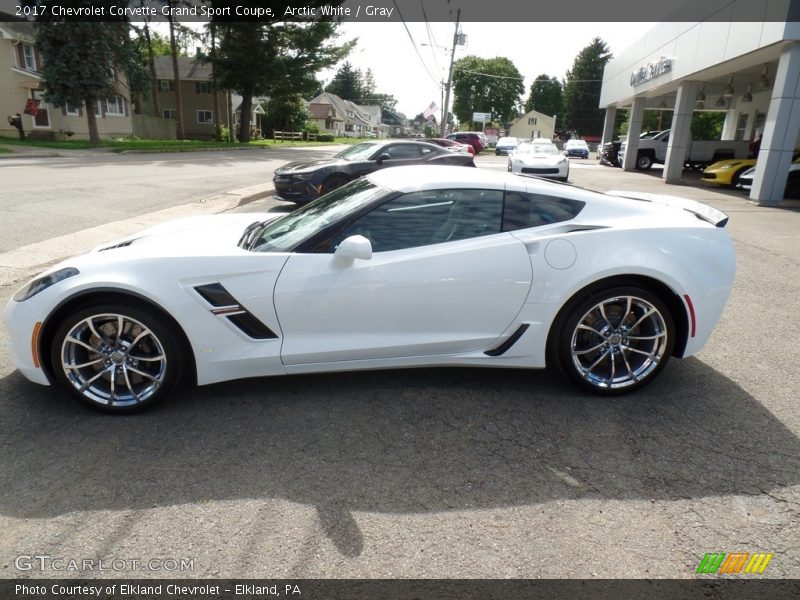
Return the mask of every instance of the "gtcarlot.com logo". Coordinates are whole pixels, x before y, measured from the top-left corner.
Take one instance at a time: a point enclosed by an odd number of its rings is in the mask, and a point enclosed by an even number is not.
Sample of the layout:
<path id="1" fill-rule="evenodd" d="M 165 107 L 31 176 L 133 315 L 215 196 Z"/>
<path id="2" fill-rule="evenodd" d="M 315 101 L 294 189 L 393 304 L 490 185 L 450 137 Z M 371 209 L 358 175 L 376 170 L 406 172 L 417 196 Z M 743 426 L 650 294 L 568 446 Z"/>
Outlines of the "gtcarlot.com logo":
<path id="1" fill-rule="evenodd" d="M 733 553 L 717 552 L 715 553 L 706 553 L 697 568 L 695 573 L 706 574 L 738 574 L 740 573 L 758 575 L 763 574 L 767 566 L 773 557 L 773 553 L 751 553 L 741 552 Z"/>
<path id="2" fill-rule="evenodd" d="M 18 555 L 14 561 L 14 566 L 21 571 L 150 571 L 155 572 L 194 571 L 194 560 L 186 558 L 154 558 L 146 559 L 124 558 L 83 558 L 53 557 L 49 555 Z"/>

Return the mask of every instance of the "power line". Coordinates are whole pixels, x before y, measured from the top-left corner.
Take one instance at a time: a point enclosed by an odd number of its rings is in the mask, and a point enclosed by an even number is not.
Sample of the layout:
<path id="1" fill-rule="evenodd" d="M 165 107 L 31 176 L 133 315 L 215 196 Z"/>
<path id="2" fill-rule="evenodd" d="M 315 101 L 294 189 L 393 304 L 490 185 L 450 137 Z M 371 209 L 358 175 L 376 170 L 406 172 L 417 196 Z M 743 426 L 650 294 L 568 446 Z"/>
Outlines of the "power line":
<path id="1" fill-rule="evenodd" d="M 415 52 L 423 66 L 425 71 L 434 83 L 438 86 L 440 83 L 430 72 L 427 65 L 419 52 L 417 46 L 401 12 L 396 0 L 393 0 L 393 3 L 408 35 L 413 47 Z"/>
<path id="2" fill-rule="evenodd" d="M 423 0 L 420 0 L 420 5 L 425 23 L 426 27 L 427 34 L 431 48 L 431 53 L 437 72 L 441 72 L 441 68 L 439 67 L 438 62 L 436 58 L 436 54 L 435 47 L 437 47 L 433 40 L 431 28 L 425 11 L 424 6 Z"/>

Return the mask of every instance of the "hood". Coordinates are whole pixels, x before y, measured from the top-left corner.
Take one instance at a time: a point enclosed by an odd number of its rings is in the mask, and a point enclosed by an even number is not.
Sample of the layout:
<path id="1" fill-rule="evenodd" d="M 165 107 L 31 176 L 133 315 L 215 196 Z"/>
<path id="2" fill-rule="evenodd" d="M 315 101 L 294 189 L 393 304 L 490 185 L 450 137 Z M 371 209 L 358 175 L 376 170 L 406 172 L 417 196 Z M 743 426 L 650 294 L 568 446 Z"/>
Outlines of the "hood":
<path id="1" fill-rule="evenodd" d="M 238 213 L 234 214 L 208 215 L 172 220 L 129 236 L 96 247 L 88 254 L 100 261 L 131 256 L 139 258 L 165 256 L 216 256 L 242 252 L 237 244 L 245 228 L 255 221 L 270 220 L 279 217 L 282 213 Z"/>
<path id="2" fill-rule="evenodd" d="M 314 170 L 322 167 L 335 165 L 348 162 L 342 159 L 336 158 L 330 158 L 326 159 L 321 159 L 310 161 L 302 161 L 292 162 L 282 166 L 275 170 L 275 174 L 288 174 L 305 172 Z"/>

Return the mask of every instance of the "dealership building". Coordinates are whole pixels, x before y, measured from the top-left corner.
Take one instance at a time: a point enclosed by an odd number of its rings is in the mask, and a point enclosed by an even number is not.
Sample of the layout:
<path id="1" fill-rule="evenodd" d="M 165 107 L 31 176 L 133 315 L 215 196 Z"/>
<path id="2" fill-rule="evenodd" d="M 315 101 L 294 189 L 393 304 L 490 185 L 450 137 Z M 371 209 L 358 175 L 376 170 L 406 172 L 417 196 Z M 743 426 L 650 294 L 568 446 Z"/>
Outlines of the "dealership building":
<path id="1" fill-rule="evenodd" d="M 762 136 L 750 198 L 762 205 L 775 206 L 782 201 L 793 152 L 800 147 L 800 23 L 791 21 L 790 1 L 782 21 L 776 21 L 774 10 L 766 22 L 738 22 L 738 18 L 745 9 L 752 15 L 752 0 L 734 0 L 701 22 L 663 22 L 656 25 L 634 44 L 608 63 L 604 73 L 600 104 L 606 110 L 603 143 L 611 141 L 617 109 L 629 109 L 629 123 L 623 169 L 635 170 L 644 110 L 673 110 L 673 120 L 662 177 L 668 183 L 680 182 L 687 147 L 691 144 L 690 124 L 695 110 L 725 111 L 725 118 L 721 140 L 754 140 Z"/>

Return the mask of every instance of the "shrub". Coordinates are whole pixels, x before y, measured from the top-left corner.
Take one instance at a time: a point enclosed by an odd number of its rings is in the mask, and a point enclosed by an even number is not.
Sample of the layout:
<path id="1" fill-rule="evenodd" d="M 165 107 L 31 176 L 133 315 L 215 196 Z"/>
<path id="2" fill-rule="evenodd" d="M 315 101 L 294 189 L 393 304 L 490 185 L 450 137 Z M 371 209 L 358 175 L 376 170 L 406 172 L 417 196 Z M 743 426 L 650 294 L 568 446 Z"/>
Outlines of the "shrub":
<path id="1" fill-rule="evenodd" d="M 333 142 L 335 139 L 334 135 L 329 133 L 323 133 L 317 135 L 317 141 L 324 142 Z"/>

